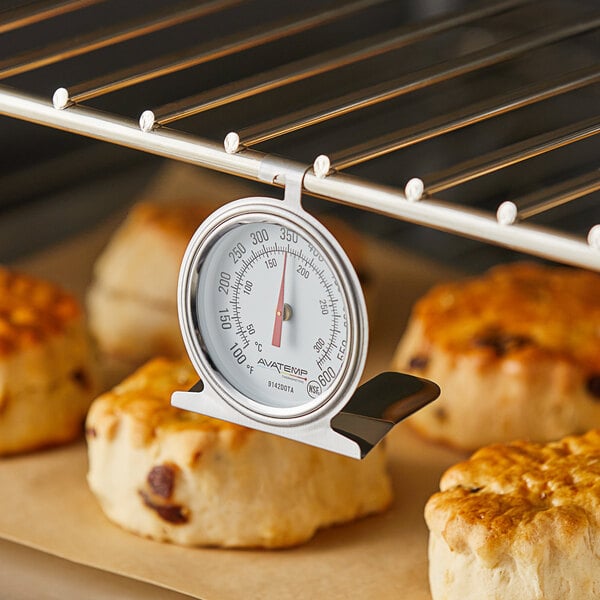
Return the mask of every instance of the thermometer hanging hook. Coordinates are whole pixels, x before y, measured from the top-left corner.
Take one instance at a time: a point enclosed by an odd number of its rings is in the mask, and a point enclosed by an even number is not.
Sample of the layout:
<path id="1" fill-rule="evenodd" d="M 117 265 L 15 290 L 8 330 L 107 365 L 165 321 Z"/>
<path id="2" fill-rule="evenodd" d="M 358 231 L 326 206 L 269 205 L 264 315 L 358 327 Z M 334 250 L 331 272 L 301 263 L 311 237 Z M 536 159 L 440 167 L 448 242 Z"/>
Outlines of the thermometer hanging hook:
<path id="1" fill-rule="evenodd" d="M 306 166 L 299 167 L 296 163 L 274 155 L 266 155 L 259 165 L 258 176 L 260 180 L 270 184 L 277 183 L 284 185 L 284 195 L 283 202 L 287 204 L 291 209 L 301 209 L 301 199 L 305 174 L 310 167 Z"/>

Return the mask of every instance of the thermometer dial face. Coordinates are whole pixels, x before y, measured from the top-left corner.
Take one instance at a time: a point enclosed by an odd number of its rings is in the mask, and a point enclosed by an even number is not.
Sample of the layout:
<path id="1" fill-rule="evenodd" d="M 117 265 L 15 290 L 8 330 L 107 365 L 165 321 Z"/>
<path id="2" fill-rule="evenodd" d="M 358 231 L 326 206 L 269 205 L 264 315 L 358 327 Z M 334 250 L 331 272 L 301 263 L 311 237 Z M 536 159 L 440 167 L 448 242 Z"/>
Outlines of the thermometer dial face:
<path id="1" fill-rule="evenodd" d="M 195 332 L 201 347 L 199 358 L 210 363 L 218 385 L 227 395 L 251 410 L 274 416 L 297 416 L 317 409 L 347 384 L 349 372 L 357 362 L 357 323 L 364 307 L 364 300 L 353 271 L 347 272 L 345 254 L 340 262 L 339 251 L 313 229 L 299 225 L 297 220 L 270 215 L 239 215 L 225 220 L 214 228 L 198 253 L 190 297 Z"/>

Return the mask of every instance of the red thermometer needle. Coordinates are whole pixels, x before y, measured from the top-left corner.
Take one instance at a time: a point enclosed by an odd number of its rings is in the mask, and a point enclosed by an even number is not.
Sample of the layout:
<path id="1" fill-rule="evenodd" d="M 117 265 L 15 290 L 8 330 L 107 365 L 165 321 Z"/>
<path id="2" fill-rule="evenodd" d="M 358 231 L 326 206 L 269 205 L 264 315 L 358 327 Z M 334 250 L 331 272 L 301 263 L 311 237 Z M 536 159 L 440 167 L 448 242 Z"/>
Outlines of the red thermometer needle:
<path id="1" fill-rule="evenodd" d="M 284 289 L 287 258 L 287 253 L 284 253 L 284 258 L 283 269 L 275 317 L 272 340 L 272 345 L 280 348 L 284 308 Z"/>

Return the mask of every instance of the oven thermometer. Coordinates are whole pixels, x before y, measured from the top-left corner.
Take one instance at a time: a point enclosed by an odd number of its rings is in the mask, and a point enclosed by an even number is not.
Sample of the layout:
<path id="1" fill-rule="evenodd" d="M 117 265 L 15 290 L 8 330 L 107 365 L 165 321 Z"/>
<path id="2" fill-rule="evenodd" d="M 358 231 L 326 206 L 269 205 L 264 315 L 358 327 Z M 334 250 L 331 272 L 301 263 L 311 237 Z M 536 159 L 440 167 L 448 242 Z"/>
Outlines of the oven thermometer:
<path id="1" fill-rule="evenodd" d="M 175 392 L 171 402 L 175 406 L 289 438 L 360 459 L 400 420 L 437 397 L 440 389 L 429 381 L 398 373 L 384 373 L 358 388 L 368 349 L 368 318 L 361 286 L 349 259 L 330 232 L 296 202 L 259 197 L 241 199 L 221 207 L 204 221 L 191 239 L 183 260 L 179 278 L 178 301 L 180 325 L 188 354 L 202 381 L 188 392 Z"/>

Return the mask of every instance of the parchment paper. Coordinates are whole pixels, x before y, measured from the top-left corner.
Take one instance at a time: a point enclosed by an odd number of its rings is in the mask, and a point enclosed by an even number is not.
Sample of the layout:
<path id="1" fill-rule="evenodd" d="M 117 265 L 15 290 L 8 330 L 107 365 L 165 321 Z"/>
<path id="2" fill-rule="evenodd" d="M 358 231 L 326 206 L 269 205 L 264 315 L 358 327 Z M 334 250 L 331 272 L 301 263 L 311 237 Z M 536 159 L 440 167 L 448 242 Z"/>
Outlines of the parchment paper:
<path id="1" fill-rule="evenodd" d="M 394 483 L 395 500 L 389 512 L 319 532 L 313 540 L 301 547 L 282 551 L 247 551 L 185 548 L 150 541 L 121 530 L 104 517 L 86 483 L 87 456 L 84 441 L 66 447 L 0 460 L 0 538 L 43 551 L 52 555 L 207 600 L 327 598 L 331 600 L 353 598 L 430 600 L 427 579 L 427 530 L 422 516 L 425 501 L 436 490 L 441 472 L 464 456 L 422 441 L 404 424 L 397 426 L 387 439 L 391 475 Z M 386 369 L 414 300 L 436 281 L 454 276 L 440 267 L 374 241 L 369 243 L 368 254 L 374 277 L 376 308 L 370 312 L 371 346 L 366 372 L 369 376 Z M 96 230 L 19 264 L 22 269 L 56 280 L 82 296 L 90 279 L 92 262 L 123 215 L 119 214 Z M 244 183 L 181 165 L 167 167 L 146 195 L 158 198 L 190 197 L 210 191 L 218 203 L 244 195 Z"/>

